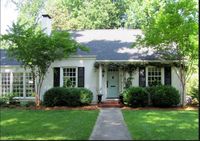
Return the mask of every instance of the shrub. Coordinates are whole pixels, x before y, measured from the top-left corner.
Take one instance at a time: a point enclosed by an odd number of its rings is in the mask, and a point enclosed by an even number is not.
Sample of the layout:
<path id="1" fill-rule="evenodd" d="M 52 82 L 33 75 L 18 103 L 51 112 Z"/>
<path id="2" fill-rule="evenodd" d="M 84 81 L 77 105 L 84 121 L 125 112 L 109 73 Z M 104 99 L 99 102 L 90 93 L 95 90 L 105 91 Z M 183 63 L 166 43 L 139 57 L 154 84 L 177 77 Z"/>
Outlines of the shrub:
<path id="1" fill-rule="evenodd" d="M 143 107 L 148 105 L 148 95 L 145 89 L 141 87 L 131 87 L 127 89 L 123 92 L 122 96 L 123 94 L 123 100 L 124 104 L 125 104 L 132 107 L 138 107 L 142 106 Z"/>
<path id="2" fill-rule="evenodd" d="M 89 89 L 83 88 L 79 88 L 80 92 L 80 96 L 81 104 L 83 105 L 87 105 L 91 104 L 93 98 L 93 94 Z"/>
<path id="3" fill-rule="evenodd" d="M 43 105 L 44 104 L 46 106 L 76 106 L 87 105 L 91 103 L 93 94 L 92 93 L 91 91 L 85 88 L 70 88 L 58 87 L 54 87 L 56 88 L 52 88 L 45 92 L 44 97 Z"/>
<path id="4" fill-rule="evenodd" d="M 35 102 L 33 101 L 20 101 L 20 106 L 26 107 L 35 106 Z"/>
<path id="5" fill-rule="evenodd" d="M 6 105 L 6 101 L 5 97 L 2 97 L 1 95 L 0 100 L 0 106 Z"/>
<path id="6" fill-rule="evenodd" d="M 177 91 L 174 87 L 165 85 L 158 85 L 160 86 L 156 86 L 152 88 L 150 92 L 151 96 L 151 99 L 153 106 L 163 107 L 167 107 L 174 106 L 180 103 L 180 96 L 178 90 Z"/>
<path id="7" fill-rule="evenodd" d="M 69 92 L 65 89 L 67 88 L 59 87 L 54 87 L 56 88 L 52 88 L 46 91 L 44 95 L 44 96 L 43 104 L 46 106 L 65 106 L 67 103 L 66 98 L 67 100 L 67 94 L 69 94 Z"/>
<path id="8" fill-rule="evenodd" d="M 186 90 L 188 96 L 189 94 L 192 98 L 192 99 L 196 98 L 199 102 L 199 93 L 198 80 L 199 76 L 198 78 L 198 74 L 194 74 L 194 76 L 192 76 L 190 80 L 188 82 L 186 86 L 187 87 Z"/>
<path id="9" fill-rule="evenodd" d="M 2 96 L 0 96 L 0 105 L 12 104 L 16 104 L 16 100 L 15 102 L 14 97 L 17 96 L 13 93 L 10 93 L 6 94 Z"/>
<path id="10" fill-rule="evenodd" d="M 191 105 L 196 106 L 200 105 L 199 104 L 199 102 L 197 98 L 194 98 L 192 101 Z"/>

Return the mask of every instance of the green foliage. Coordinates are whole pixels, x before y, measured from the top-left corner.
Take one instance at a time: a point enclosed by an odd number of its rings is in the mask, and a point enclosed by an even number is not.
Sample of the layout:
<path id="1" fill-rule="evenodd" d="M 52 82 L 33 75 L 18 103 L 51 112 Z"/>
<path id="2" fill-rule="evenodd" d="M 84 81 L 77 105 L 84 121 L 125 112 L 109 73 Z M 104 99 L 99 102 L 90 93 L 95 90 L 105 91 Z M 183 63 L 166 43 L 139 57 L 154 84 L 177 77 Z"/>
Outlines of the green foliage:
<path id="1" fill-rule="evenodd" d="M 170 0 L 166 2 L 166 3 L 161 9 L 150 18 L 148 26 L 143 27 L 144 34 L 145 36 L 141 41 L 140 43 L 142 43 L 148 46 L 155 46 L 153 47 L 160 51 L 174 50 L 178 53 L 177 54 L 172 54 L 174 53 L 169 54 L 168 52 L 168 55 L 173 55 L 170 57 L 174 57 L 174 55 L 179 59 L 183 59 L 183 57 L 190 57 L 190 59 L 198 58 L 197 57 L 197 47 L 198 23 L 197 8 L 197 4 L 195 0 L 188 1 L 186 0 L 180 0 L 178 1 Z M 169 57 L 171 56 L 166 56 Z"/>
<path id="2" fill-rule="evenodd" d="M 129 88 L 122 93 L 123 97 L 123 100 L 124 104 L 125 104 L 132 107 L 138 107 L 143 106 L 141 107 L 147 106 L 148 102 L 148 95 L 145 89 L 141 87 L 131 87 Z"/>
<path id="3" fill-rule="evenodd" d="M 150 19 L 166 2 L 162 0 L 153 0 L 149 1 L 145 0 L 103 0 L 47 0 L 27 1 L 23 0 L 21 1 L 13 0 L 17 6 L 19 11 L 19 15 L 18 19 L 23 23 L 27 22 L 31 24 L 31 25 L 36 24 L 38 20 L 39 14 L 43 12 L 42 10 L 46 11 L 52 17 L 53 21 L 53 29 L 71 30 L 72 29 L 106 29 L 123 27 L 130 28 L 140 28 L 147 25 Z"/>
<path id="4" fill-rule="evenodd" d="M 71 80 L 69 79 L 71 78 L 66 77 L 65 76 L 64 81 L 63 87 L 67 88 L 68 87 L 74 87 Z"/>
<path id="5" fill-rule="evenodd" d="M 193 67 L 198 57 L 198 8 L 196 0 L 176 0 L 178 1 L 172 0 L 167 0 L 165 4 L 155 13 L 149 18 L 149 24 L 143 27 L 144 37 L 140 36 L 137 41 L 137 45 L 142 46 L 146 46 L 150 47 L 154 49 L 161 54 L 161 59 L 174 60 L 178 60 L 178 64 L 179 68 L 176 71 L 181 83 L 182 91 L 182 104 L 185 104 L 184 98 L 185 90 L 185 85 L 189 77 L 193 72 Z"/>
<path id="6" fill-rule="evenodd" d="M 49 107 L 56 106 L 63 106 L 66 105 L 64 104 L 68 102 L 66 100 L 67 98 L 67 93 L 69 96 L 69 92 L 64 88 L 60 87 L 54 87 L 56 88 L 52 88 L 45 92 L 44 97 L 43 104 L 46 106 L 51 106 Z"/>
<path id="7" fill-rule="evenodd" d="M 198 80 L 199 76 L 198 78 L 198 73 L 196 74 L 194 74 L 190 79 L 187 84 L 187 89 L 186 87 L 187 93 L 187 95 L 190 95 L 193 99 L 196 98 L 197 98 L 198 102 L 199 100 L 199 86 L 198 88 L 199 85 L 198 84 L 199 80 L 198 82 L 199 78 Z"/>
<path id="8" fill-rule="evenodd" d="M 120 26 L 120 22 L 119 11 L 113 2 L 109 0 L 89 0 L 91 1 L 83 0 L 76 0 L 70 1 L 72 0 L 67 0 L 63 1 L 63 0 L 58 1 L 54 1 L 50 0 L 46 8 L 48 12 L 53 19 L 53 29 L 60 29 L 64 30 L 73 29 L 92 29 L 111 28 L 118 27 Z"/>
<path id="9" fill-rule="evenodd" d="M 66 31 L 53 31 L 50 36 L 46 35 L 42 30 L 37 29 L 37 26 L 27 26 L 27 24 L 21 24 L 18 22 L 15 24 L 14 22 L 13 24 L 8 33 L 9 34 L 3 35 L 0 37 L 1 41 L 5 41 L 9 44 L 8 53 L 11 58 L 14 58 L 23 64 L 23 67 L 31 69 L 31 71 L 34 76 L 33 77 L 35 83 L 36 77 L 38 77 L 37 87 L 36 88 L 38 89 L 36 93 L 40 96 L 39 91 L 40 93 L 41 86 L 45 75 L 49 67 L 53 61 L 67 57 L 71 54 L 75 53 L 79 47 L 82 51 L 87 51 L 89 50 L 85 47 L 77 43 L 75 40 L 71 39 L 70 34 Z"/>
<path id="10" fill-rule="evenodd" d="M 14 0 L 12 1 L 14 2 L 16 6 L 19 11 L 19 13 L 18 20 L 19 20 L 21 24 L 28 23 L 30 27 L 30 25 L 32 25 L 37 24 L 39 17 L 40 12 L 41 12 L 43 7 L 44 7 L 45 2 L 44 0 L 28 1 L 22 0 L 18 1 Z"/>
<path id="11" fill-rule="evenodd" d="M 45 92 L 44 97 L 44 102 L 43 102 L 45 106 L 76 106 L 87 105 L 91 103 L 92 101 L 93 95 L 91 91 L 85 88 L 70 88 L 58 87 L 54 87 L 56 88 L 52 88 Z"/>
<path id="12" fill-rule="evenodd" d="M 82 105 L 87 105 L 91 104 L 93 98 L 93 94 L 89 89 L 83 88 L 79 88 L 80 92 L 80 98 Z"/>
<path id="13" fill-rule="evenodd" d="M 157 86 L 151 87 L 147 89 L 151 96 L 151 101 L 153 106 L 160 107 L 164 107 L 177 106 L 180 102 L 180 95 L 178 91 L 174 87 L 166 85 L 161 85 Z"/>
<path id="14" fill-rule="evenodd" d="M 125 81 L 125 87 L 123 88 L 127 89 L 131 87 L 132 85 L 132 80 L 133 78 L 132 77 L 128 77 Z"/>
<path id="15" fill-rule="evenodd" d="M 17 95 L 13 93 L 11 93 L 1 96 L 0 97 L 0 107 L 1 105 L 14 104 L 15 102 L 14 97 Z"/>
<path id="16" fill-rule="evenodd" d="M 25 107 L 35 106 L 35 102 L 33 101 L 20 101 L 20 106 Z"/>

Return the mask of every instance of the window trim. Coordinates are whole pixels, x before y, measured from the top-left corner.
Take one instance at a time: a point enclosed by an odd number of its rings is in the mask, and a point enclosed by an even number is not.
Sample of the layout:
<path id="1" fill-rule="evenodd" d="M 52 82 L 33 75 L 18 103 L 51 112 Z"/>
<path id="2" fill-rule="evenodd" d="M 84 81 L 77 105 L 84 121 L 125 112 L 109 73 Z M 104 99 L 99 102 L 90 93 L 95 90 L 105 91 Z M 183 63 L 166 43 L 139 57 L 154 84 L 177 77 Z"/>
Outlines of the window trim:
<path id="1" fill-rule="evenodd" d="M 156 66 L 146 66 L 146 87 L 150 86 L 148 84 L 148 76 L 149 78 L 148 73 L 148 69 L 151 68 L 156 68 Z M 161 68 L 161 84 L 164 85 L 164 68 L 163 67 L 159 67 Z"/>
<path id="2" fill-rule="evenodd" d="M 16 99 L 35 99 L 35 97 L 34 96 L 28 97 L 26 97 L 26 86 L 25 82 L 26 84 L 25 79 L 26 79 L 25 76 L 26 78 L 26 73 L 32 73 L 29 71 L 21 71 L 9 70 L 11 71 L 6 72 L 8 71 L 1 71 L 0 74 L 0 81 L 1 85 L 0 92 L 2 92 L 2 73 L 10 73 L 10 88 L 9 93 L 13 93 L 13 80 L 14 76 L 13 78 L 13 73 L 22 73 L 23 75 L 23 96 L 21 97 L 17 96 L 13 98 Z M 36 81 L 35 84 L 35 89 L 37 85 L 36 86 Z"/>
<path id="3" fill-rule="evenodd" d="M 60 80 L 61 82 L 60 83 L 61 85 L 59 86 L 64 86 L 64 69 L 71 68 L 75 68 L 76 72 L 76 83 L 75 87 L 78 87 L 78 67 L 76 66 L 64 66 L 66 67 L 61 67 L 60 71 L 60 75 L 61 75 L 63 76 L 59 78 L 62 78 Z"/>

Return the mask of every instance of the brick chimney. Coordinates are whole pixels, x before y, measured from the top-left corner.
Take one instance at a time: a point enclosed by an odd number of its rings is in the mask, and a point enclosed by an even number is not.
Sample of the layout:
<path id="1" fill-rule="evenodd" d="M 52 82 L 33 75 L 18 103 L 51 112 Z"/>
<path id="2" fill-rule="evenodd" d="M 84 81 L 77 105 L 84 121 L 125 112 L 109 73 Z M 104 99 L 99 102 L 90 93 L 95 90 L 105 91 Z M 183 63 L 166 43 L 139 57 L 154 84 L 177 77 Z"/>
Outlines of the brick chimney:
<path id="1" fill-rule="evenodd" d="M 47 35 L 50 35 L 51 33 L 51 27 L 52 29 L 51 24 L 51 17 L 47 14 L 43 14 L 41 20 L 41 24 L 42 28 Z"/>

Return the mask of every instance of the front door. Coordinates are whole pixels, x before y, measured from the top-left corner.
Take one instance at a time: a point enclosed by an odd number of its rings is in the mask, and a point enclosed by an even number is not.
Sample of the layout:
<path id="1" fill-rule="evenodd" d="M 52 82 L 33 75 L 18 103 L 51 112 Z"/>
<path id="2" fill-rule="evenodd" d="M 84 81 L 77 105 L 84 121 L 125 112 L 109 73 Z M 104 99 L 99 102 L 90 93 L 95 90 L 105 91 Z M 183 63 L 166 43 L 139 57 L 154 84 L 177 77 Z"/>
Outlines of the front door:
<path id="1" fill-rule="evenodd" d="M 119 74 L 118 70 L 110 69 L 108 70 L 107 83 L 108 93 L 107 98 L 118 98 L 119 96 Z"/>

